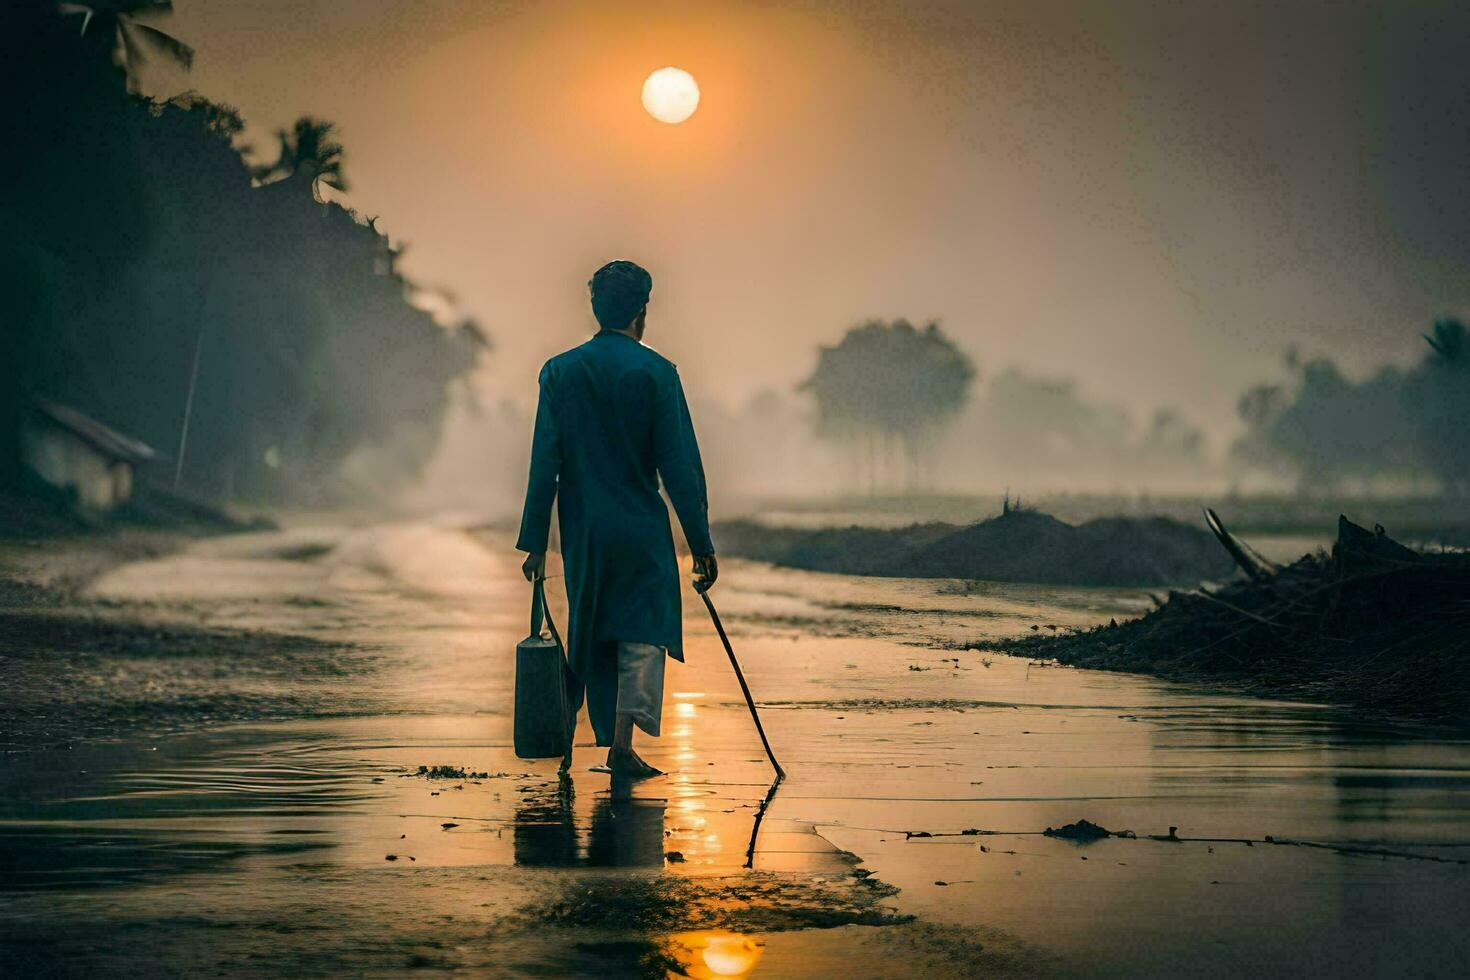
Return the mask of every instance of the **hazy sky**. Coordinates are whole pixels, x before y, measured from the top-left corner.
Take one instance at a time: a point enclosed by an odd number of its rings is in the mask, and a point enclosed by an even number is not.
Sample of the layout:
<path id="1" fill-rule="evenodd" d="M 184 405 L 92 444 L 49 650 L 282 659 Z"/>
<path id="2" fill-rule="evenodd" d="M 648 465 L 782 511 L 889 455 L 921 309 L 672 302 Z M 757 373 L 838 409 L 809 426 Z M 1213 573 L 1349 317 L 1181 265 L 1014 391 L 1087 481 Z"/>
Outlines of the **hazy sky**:
<path id="1" fill-rule="evenodd" d="M 347 148 L 348 202 L 410 245 L 405 266 L 417 279 L 450 288 L 495 337 L 497 389 L 528 402 L 538 362 L 592 330 L 584 282 L 601 261 L 620 256 L 646 264 L 656 280 L 648 341 L 677 361 L 691 389 L 734 403 L 763 385 L 790 386 L 812 368 L 815 348 L 864 316 L 940 318 L 990 375 L 1008 366 L 1081 378 L 1084 391 L 1143 411 L 1173 403 L 1213 429 L 1230 426 L 1235 399 L 1247 384 L 1274 374 L 1284 346 L 1337 355 L 1353 369 L 1419 354 L 1419 334 L 1436 314 L 1470 311 L 1470 83 L 1462 50 L 1470 25 L 1464 5 L 1398 2 L 847 2 L 493 3 L 464 0 L 181 0 L 168 28 L 199 50 L 191 77 L 154 78 L 155 91 L 191 87 L 243 110 L 257 146 L 302 112 L 336 120 Z M 644 76 L 669 63 L 693 72 L 703 89 L 699 112 L 679 127 L 652 121 L 638 101 Z"/>

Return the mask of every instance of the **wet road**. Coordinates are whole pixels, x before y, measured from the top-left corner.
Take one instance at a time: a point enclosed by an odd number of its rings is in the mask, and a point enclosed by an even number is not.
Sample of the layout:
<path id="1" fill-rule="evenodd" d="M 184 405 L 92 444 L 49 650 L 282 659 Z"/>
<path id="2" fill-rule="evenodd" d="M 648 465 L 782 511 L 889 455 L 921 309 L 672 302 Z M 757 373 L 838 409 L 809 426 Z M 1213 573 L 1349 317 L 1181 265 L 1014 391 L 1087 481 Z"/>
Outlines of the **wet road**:
<path id="1" fill-rule="evenodd" d="M 1470 899 L 1470 740 L 1356 721 L 1329 708 L 1241 699 L 1125 675 L 1079 672 L 946 648 L 979 637 L 1097 622 L 1147 605 L 1141 593 L 842 578 L 729 562 L 716 595 L 789 776 L 756 826 L 770 776 L 715 634 L 689 596 L 689 666 L 670 665 L 664 736 L 645 755 L 671 775 L 627 789 L 585 769 L 599 759 L 584 722 L 573 781 L 557 781 L 554 762 L 521 762 L 509 751 L 512 648 L 525 631 L 527 591 L 505 539 L 426 523 L 309 528 L 199 542 L 183 554 L 112 570 L 89 589 L 100 617 L 176 626 L 172 640 L 72 629 L 47 656 L 12 652 L 0 665 L 8 695 L 0 806 L 0 940 L 10 963 L 36 974 L 361 973 L 464 970 L 485 975 L 814 975 L 1145 974 L 1463 975 L 1470 961 L 1462 925 Z M 1079 844 L 1038 833 L 1082 818 L 1139 836 Z M 464 776 L 426 778 L 419 766 L 463 768 Z"/>

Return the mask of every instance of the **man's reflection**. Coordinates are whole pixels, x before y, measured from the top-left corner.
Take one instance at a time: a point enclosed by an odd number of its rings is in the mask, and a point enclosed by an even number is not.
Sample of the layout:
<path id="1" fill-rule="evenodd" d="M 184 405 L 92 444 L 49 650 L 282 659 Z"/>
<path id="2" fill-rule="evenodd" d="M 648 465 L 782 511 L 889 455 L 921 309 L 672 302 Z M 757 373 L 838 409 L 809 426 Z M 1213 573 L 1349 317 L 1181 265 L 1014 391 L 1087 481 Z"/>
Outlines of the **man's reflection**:
<path id="1" fill-rule="evenodd" d="M 514 863 L 524 866 L 662 867 L 664 860 L 664 822 L 667 800 L 632 796 L 630 782 L 615 779 L 608 793 L 596 795 L 591 808 L 585 854 L 580 847 L 574 789 L 570 780 L 562 780 L 554 792 L 547 794 L 527 794 L 516 811 L 513 830 Z"/>
<path id="2" fill-rule="evenodd" d="M 667 801 L 663 799 L 632 797 L 631 783 L 615 779 L 609 793 L 596 799 L 591 817 L 591 829 L 587 852 L 587 865 L 603 867 L 661 867 L 664 862 L 664 821 Z"/>

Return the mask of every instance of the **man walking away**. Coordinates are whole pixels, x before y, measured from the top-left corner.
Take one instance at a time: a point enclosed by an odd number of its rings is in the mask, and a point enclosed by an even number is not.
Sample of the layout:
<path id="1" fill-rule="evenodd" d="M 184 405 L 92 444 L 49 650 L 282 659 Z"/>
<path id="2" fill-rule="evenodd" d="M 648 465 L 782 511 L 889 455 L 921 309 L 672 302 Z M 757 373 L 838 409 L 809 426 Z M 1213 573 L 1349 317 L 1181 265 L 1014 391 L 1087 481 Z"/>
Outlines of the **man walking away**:
<path id="1" fill-rule="evenodd" d="M 642 343 L 652 283 L 649 273 L 633 262 L 618 260 L 601 267 L 590 280 L 591 304 L 600 330 L 588 341 L 549 360 L 542 369 L 527 492 L 517 549 L 528 553 L 522 568 L 529 580 L 544 574 L 552 504 L 555 499 L 570 612 L 566 649 L 574 676 L 572 704 L 579 709 L 584 695 L 598 746 L 610 747 L 606 764 L 615 776 L 641 778 L 661 774 L 632 750 L 633 725 L 657 738 L 660 731 L 665 654 L 683 661 L 681 609 L 677 563 L 667 509 L 659 492 L 660 478 L 677 514 L 694 558 L 696 588 L 707 589 L 719 574 L 708 527 L 706 481 L 686 399 L 675 365 Z"/>

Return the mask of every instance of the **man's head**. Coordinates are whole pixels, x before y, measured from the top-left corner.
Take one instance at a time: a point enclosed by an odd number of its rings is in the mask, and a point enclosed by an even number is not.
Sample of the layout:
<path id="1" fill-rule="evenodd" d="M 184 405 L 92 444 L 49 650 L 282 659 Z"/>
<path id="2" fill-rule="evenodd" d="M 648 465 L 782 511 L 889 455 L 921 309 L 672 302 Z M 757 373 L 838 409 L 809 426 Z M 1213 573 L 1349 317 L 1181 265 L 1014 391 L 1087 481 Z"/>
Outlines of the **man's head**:
<path id="1" fill-rule="evenodd" d="M 626 260 L 615 260 L 598 269 L 589 283 L 593 313 L 602 329 L 619 331 L 631 329 L 635 335 L 641 338 L 648 301 L 651 293 L 652 281 L 650 274 L 637 264 Z"/>

